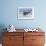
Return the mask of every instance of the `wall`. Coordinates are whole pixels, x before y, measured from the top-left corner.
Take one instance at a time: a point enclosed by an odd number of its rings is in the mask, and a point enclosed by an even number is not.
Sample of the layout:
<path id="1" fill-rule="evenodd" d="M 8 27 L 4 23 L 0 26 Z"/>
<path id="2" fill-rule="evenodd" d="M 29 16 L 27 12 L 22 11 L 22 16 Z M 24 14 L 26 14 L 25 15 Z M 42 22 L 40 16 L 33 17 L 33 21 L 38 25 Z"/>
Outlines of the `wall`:
<path id="1" fill-rule="evenodd" d="M 44 28 L 46 28 L 46 20 L 45 22 L 46 18 L 46 7 L 45 3 L 46 5 L 46 0 L 19 0 L 21 1 L 17 0 L 1 0 L 1 10 L 0 21 L 0 25 L 1 23 L 4 24 L 6 26 L 10 24 L 12 24 L 17 28 L 25 28 L 34 27 L 38 27 L 39 25 Z M 32 20 L 17 20 L 17 8 L 20 7 L 34 7 L 34 14 L 35 18 Z"/>
<path id="2" fill-rule="evenodd" d="M 42 28 L 46 33 L 46 0 L 0 0 L 0 25 L 3 25 L 1 26 L 0 27 L 4 27 L 2 28 L 9 26 L 7 25 L 12 24 L 17 28 L 27 28 L 31 27 L 29 28 L 34 27 L 39 27 L 40 24 L 40 28 Z M 17 8 L 20 7 L 34 7 L 34 14 L 35 18 L 32 20 L 17 20 Z"/>

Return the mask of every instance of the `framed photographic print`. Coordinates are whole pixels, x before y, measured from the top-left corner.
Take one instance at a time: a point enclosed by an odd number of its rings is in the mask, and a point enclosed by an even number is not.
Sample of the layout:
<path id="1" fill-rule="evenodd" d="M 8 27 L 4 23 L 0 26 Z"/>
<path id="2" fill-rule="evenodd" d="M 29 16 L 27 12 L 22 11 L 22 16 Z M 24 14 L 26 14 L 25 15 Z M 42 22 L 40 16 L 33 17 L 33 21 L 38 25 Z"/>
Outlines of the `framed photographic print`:
<path id="1" fill-rule="evenodd" d="M 33 19 L 34 17 L 34 8 L 30 7 L 19 7 L 17 12 L 18 18 L 19 19 Z"/>

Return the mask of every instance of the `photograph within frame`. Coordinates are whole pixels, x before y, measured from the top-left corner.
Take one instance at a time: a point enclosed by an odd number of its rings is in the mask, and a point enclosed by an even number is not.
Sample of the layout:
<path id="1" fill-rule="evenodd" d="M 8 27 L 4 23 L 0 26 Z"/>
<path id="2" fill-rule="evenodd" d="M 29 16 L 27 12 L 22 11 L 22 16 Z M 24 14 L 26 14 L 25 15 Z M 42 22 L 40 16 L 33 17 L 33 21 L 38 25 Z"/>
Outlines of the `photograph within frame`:
<path id="1" fill-rule="evenodd" d="M 19 19 L 33 19 L 34 17 L 34 8 L 30 7 L 19 7 L 17 12 L 18 18 Z"/>

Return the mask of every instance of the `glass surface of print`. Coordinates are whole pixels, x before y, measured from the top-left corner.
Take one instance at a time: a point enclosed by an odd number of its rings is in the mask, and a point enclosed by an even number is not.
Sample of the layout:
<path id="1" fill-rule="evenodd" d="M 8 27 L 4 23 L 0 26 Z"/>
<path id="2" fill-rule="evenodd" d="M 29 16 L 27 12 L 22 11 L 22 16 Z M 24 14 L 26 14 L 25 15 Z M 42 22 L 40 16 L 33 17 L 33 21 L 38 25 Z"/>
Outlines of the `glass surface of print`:
<path id="1" fill-rule="evenodd" d="M 19 7 L 18 10 L 18 19 L 33 19 L 34 17 L 34 8 L 28 7 Z"/>

